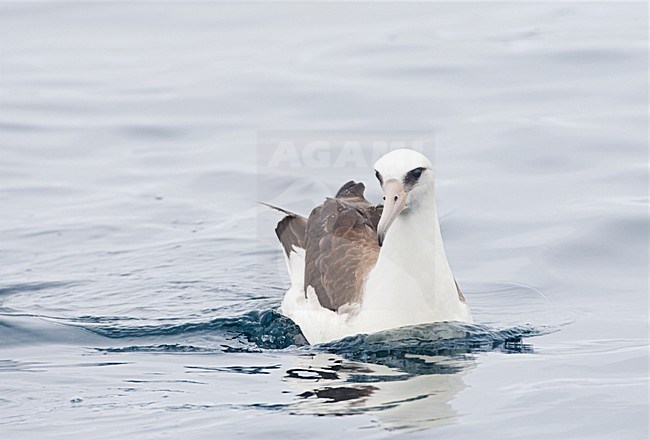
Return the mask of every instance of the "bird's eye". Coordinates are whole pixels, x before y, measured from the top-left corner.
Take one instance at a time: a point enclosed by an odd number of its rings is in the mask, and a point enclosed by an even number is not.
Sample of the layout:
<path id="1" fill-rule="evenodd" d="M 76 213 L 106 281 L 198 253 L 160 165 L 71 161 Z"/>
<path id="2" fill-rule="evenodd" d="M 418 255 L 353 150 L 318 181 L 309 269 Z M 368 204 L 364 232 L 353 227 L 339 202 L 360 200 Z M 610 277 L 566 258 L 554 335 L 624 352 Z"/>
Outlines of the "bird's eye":
<path id="1" fill-rule="evenodd" d="M 411 187 L 416 184 L 418 180 L 421 176 L 425 168 L 421 167 L 418 167 L 408 172 L 404 178 L 404 186 L 407 187 Z"/>
<path id="2" fill-rule="evenodd" d="M 383 184 L 383 180 L 381 174 L 377 171 L 375 171 L 375 175 L 376 177 L 380 183 L 381 184 Z"/>

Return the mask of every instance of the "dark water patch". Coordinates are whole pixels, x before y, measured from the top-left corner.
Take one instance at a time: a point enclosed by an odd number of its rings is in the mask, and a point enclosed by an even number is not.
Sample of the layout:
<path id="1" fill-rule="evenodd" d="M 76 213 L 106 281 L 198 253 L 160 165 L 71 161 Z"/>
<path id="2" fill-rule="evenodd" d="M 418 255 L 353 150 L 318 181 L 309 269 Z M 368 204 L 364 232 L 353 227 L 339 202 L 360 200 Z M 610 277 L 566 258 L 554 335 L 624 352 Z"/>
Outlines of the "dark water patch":
<path id="1" fill-rule="evenodd" d="M 79 367 L 99 367 L 116 366 L 127 365 L 133 363 L 131 362 L 100 362 L 96 363 L 82 363 L 74 364 L 74 366 Z"/>
<path id="2" fill-rule="evenodd" d="M 280 368 L 280 365 L 271 365 L 267 366 L 238 366 L 216 367 L 188 366 L 184 367 L 190 370 L 197 371 L 204 371 L 208 372 L 212 371 L 221 372 L 227 372 L 243 374 L 270 374 L 270 370 L 276 370 Z"/>
<path id="3" fill-rule="evenodd" d="M 347 377 L 347 382 L 358 383 L 379 383 L 392 382 L 403 381 L 408 379 L 413 376 L 410 374 L 394 374 L 390 375 L 364 374 L 352 374 Z M 446 373 L 456 372 L 461 370 L 461 368 L 457 368 L 452 370 L 450 369 L 444 370 L 445 374 Z M 439 368 L 437 371 L 439 373 L 443 371 L 440 369 Z"/>
<path id="4" fill-rule="evenodd" d="M 244 405 L 238 406 L 244 409 L 255 409 L 271 411 L 290 411 L 292 409 L 292 405 L 288 404 L 281 404 L 259 403 L 256 403 L 248 405 Z M 235 404 L 233 407 L 237 407 Z"/>
<path id="5" fill-rule="evenodd" d="M 327 403 L 331 403 L 340 402 L 368 397 L 380 389 L 370 385 L 368 386 L 354 387 L 350 386 L 336 387 L 324 387 L 316 389 L 312 391 L 307 391 L 297 395 L 298 397 L 303 398 L 315 397 L 323 400 Z"/>
<path id="6" fill-rule="evenodd" d="M 217 352 L 220 350 L 216 350 L 202 347 L 196 347 L 191 345 L 171 344 L 162 344 L 158 345 L 154 345 L 132 346 L 112 348 L 96 348 L 97 352 L 114 353 L 133 353 L 137 352 L 154 353 L 206 353 Z"/>
<path id="7" fill-rule="evenodd" d="M 86 329 L 109 338 L 178 337 L 186 337 L 204 334 L 214 334 L 230 336 L 238 339 L 242 338 L 256 347 L 263 349 L 281 349 L 293 346 L 305 346 L 307 342 L 297 325 L 288 318 L 272 310 L 262 312 L 253 311 L 237 317 L 227 318 L 218 318 L 208 322 L 198 323 L 188 323 L 173 325 L 130 327 L 93 326 Z"/>
<path id="8" fill-rule="evenodd" d="M 94 348 L 95 351 L 102 353 L 156 353 L 160 354 L 189 353 L 198 354 L 203 353 L 207 354 L 226 353 L 261 353 L 262 349 L 256 348 L 252 346 L 240 346 L 236 347 L 224 344 L 221 344 L 214 347 L 205 347 L 183 344 L 159 344 L 155 345 L 133 345 L 122 347 Z"/>
<path id="9" fill-rule="evenodd" d="M 532 345 L 523 342 L 523 338 L 537 336 L 549 333 L 554 329 L 522 326 L 505 329 L 494 329 L 484 325 L 444 322 L 400 328 L 378 333 L 357 335 L 333 342 L 317 345 L 316 349 L 336 354 L 350 361 L 382 365 L 399 370 L 409 375 L 438 374 L 448 374 L 457 372 L 463 369 L 463 362 L 448 362 L 432 361 L 428 359 L 433 357 L 462 360 L 467 358 L 468 354 L 497 350 L 510 353 L 529 353 L 533 351 Z M 352 375 L 351 380 L 362 382 L 378 380 L 376 376 L 357 375 Z"/>
<path id="10" fill-rule="evenodd" d="M 203 404 L 205 405 L 193 404 L 185 404 L 183 405 L 170 406 L 166 407 L 166 411 L 201 411 L 213 409 L 220 405 L 211 405 Z"/>
<path id="11" fill-rule="evenodd" d="M 329 371 L 328 372 L 326 367 L 321 370 L 309 367 L 311 368 L 295 368 L 287 370 L 285 377 L 289 378 L 305 380 L 312 380 L 316 381 L 325 380 L 332 380 L 339 379 L 339 375 L 335 372 Z"/>
<path id="12" fill-rule="evenodd" d="M 263 350 L 250 347 L 235 347 L 224 344 L 221 344 L 221 348 L 224 353 L 259 353 Z"/>
<path id="13" fill-rule="evenodd" d="M 130 383 L 181 383 L 185 383 L 201 385 L 205 385 L 207 383 L 205 382 L 198 381 L 186 379 L 166 380 L 144 380 L 128 379 L 123 382 Z"/>

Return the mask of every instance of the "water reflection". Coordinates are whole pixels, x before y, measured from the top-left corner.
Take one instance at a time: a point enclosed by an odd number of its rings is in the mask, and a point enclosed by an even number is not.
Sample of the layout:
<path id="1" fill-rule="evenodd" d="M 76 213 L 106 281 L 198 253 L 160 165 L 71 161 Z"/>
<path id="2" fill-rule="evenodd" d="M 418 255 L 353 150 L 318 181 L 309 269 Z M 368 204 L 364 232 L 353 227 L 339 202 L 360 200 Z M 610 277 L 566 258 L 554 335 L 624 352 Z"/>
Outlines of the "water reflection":
<path id="1" fill-rule="evenodd" d="M 413 362 L 419 367 L 425 366 L 430 371 L 436 370 L 440 373 L 417 375 L 408 374 L 401 370 L 383 365 L 353 362 L 338 355 L 322 353 L 302 356 L 298 358 L 299 365 L 287 370 L 284 381 L 289 384 L 295 396 L 295 402 L 289 411 L 294 414 L 333 415 L 345 415 L 369 413 L 375 416 L 380 426 L 389 430 L 397 429 L 416 430 L 428 428 L 453 421 L 456 414 L 450 402 L 465 386 L 462 378 L 476 365 L 471 358 L 427 357 L 419 355 L 404 358 L 405 363 Z"/>
<path id="2" fill-rule="evenodd" d="M 475 368 L 475 353 L 492 350 L 499 350 L 510 353 L 532 353 L 532 346 L 523 342 L 523 336 L 537 335 L 540 331 L 532 328 L 515 328 L 504 330 L 492 330 L 485 326 L 449 323 L 440 323 L 396 329 L 371 335 L 360 335 L 320 346 L 314 351 L 296 357 L 296 364 L 286 369 L 283 379 L 294 395 L 294 403 L 287 408 L 291 414 L 331 415 L 372 414 L 384 429 L 420 430 L 453 422 L 457 415 L 451 402 L 465 387 L 463 378 Z"/>

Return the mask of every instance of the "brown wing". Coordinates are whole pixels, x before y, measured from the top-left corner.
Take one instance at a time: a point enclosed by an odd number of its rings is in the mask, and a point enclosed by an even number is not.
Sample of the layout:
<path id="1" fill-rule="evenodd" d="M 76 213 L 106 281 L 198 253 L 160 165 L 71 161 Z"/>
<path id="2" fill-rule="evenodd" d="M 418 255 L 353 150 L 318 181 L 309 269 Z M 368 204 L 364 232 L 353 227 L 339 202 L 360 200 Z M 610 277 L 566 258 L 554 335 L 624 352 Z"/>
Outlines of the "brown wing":
<path id="1" fill-rule="evenodd" d="M 307 223 L 307 219 L 295 213 L 266 203 L 261 203 L 263 204 L 286 214 L 286 215 L 277 225 L 275 230 L 276 234 L 282 245 L 286 255 L 288 257 L 294 246 L 305 249 L 305 239 Z"/>
<path id="2" fill-rule="evenodd" d="M 313 210 L 307 221 L 305 267 L 305 293 L 308 286 L 312 286 L 322 306 L 335 311 L 345 304 L 360 302 L 366 276 L 376 263 L 380 248 L 378 244 L 376 228 L 381 212 L 381 207 L 372 206 L 363 195 L 365 188 L 362 183 L 350 182 L 345 184 L 337 194 L 337 198 L 327 198 L 325 202 Z"/>

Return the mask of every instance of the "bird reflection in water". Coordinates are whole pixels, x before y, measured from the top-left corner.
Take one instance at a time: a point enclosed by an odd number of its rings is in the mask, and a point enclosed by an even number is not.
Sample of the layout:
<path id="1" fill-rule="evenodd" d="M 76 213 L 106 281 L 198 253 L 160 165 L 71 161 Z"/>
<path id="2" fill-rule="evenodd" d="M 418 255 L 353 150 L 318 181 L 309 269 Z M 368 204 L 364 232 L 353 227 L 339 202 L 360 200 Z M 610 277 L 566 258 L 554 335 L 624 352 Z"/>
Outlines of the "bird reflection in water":
<path id="1" fill-rule="evenodd" d="M 522 329 L 513 329 L 503 332 L 493 332 L 482 326 L 474 325 L 436 324 L 394 330 L 377 334 L 357 336 L 317 347 L 323 351 L 314 351 L 299 357 L 298 364 L 286 370 L 284 381 L 288 383 L 295 398 L 290 410 L 292 414 L 337 415 L 371 414 L 379 425 L 390 430 L 396 429 L 410 431 L 425 429 L 453 422 L 457 414 L 451 402 L 465 387 L 463 378 L 475 368 L 474 353 L 494 350 L 519 353 L 532 351 L 532 346 L 523 343 L 519 335 L 529 333 Z"/>

